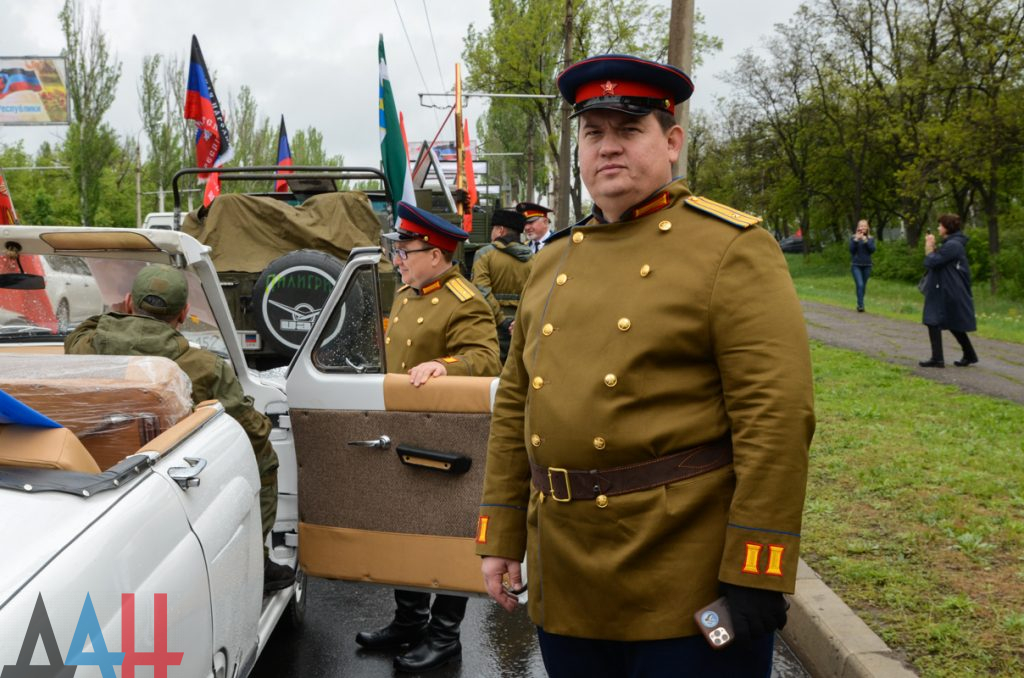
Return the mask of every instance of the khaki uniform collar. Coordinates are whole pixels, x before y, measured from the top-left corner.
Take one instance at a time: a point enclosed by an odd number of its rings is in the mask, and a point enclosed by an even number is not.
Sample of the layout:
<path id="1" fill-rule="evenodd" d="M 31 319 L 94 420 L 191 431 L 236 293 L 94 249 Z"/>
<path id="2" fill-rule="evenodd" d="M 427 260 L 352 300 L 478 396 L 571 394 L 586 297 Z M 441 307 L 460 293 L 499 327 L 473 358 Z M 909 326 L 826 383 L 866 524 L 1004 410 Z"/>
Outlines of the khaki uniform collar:
<path id="1" fill-rule="evenodd" d="M 418 295 L 425 296 L 437 291 L 443 287 L 447 280 L 456 275 L 458 275 L 458 267 L 453 263 L 452 267 L 449 269 L 439 277 L 426 285 L 420 290 L 416 290 L 412 288 Z"/>
<path id="2" fill-rule="evenodd" d="M 622 221 L 631 221 L 660 211 L 674 204 L 679 200 L 690 196 L 691 194 L 684 180 L 679 178 L 663 186 L 646 198 L 624 212 Z M 594 205 L 593 218 L 599 223 L 609 223 L 605 218 L 599 207 Z"/>

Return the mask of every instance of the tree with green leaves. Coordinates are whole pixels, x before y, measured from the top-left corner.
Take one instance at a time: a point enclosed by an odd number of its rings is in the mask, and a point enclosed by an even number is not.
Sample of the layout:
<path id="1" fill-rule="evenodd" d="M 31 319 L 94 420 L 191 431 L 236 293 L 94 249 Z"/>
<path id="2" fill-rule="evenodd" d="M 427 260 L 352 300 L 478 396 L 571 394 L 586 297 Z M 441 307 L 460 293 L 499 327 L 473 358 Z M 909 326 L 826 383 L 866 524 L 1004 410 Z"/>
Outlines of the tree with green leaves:
<path id="1" fill-rule="evenodd" d="M 59 17 L 66 45 L 61 54 L 66 57 L 68 95 L 72 106 L 73 120 L 69 127 L 66 150 L 72 173 L 79 191 L 80 224 L 92 224 L 101 200 L 101 175 L 117 153 L 117 136 L 111 127 L 102 122 L 103 117 L 114 101 L 115 91 L 121 72 L 121 64 L 110 54 L 105 35 L 100 29 L 99 12 L 93 13 L 87 29 L 78 0 L 66 0 Z"/>

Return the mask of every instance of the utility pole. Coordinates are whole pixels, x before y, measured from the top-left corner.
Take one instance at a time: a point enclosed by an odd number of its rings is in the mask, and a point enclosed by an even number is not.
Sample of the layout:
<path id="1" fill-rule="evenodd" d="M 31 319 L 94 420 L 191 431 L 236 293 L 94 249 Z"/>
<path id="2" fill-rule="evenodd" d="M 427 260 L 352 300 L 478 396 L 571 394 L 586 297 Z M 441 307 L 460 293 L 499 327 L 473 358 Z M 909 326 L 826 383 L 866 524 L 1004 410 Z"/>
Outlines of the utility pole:
<path id="1" fill-rule="evenodd" d="M 527 148 L 526 152 L 527 172 L 526 200 L 529 202 L 534 202 L 535 168 L 534 149 L 535 123 L 532 115 L 528 117 L 527 126 Z"/>
<path id="2" fill-rule="evenodd" d="M 672 0 L 671 8 L 668 58 L 669 64 L 681 68 L 688 76 L 692 76 L 694 33 L 694 0 Z M 676 119 L 686 134 L 679 160 L 673 167 L 673 176 L 687 177 L 687 168 L 689 133 L 689 99 L 677 107 L 675 113 Z"/>
<path id="3" fill-rule="evenodd" d="M 571 129 L 569 104 L 563 100 L 561 106 L 561 136 L 559 148 L 558 187 L 558 196 L 555 229 L 565 228 L 569 222 L 570 216 L 569 202 L 570 190 L 570 139 Z M 571 65 L 572 55 L 573 13 L 573 0 L 566 0 L 566 11 L 564 29 L 563 69 Z"/>
<path id="4" fill-rule="evenodd" d="M 136 138 L 136 170 L 135 174 L 136 196 L 136 228 L 142 228 L 142 219 L 141 202 L 142 198 L 141 183 L 142 166 L 141 165 L 141 145 Z"/>

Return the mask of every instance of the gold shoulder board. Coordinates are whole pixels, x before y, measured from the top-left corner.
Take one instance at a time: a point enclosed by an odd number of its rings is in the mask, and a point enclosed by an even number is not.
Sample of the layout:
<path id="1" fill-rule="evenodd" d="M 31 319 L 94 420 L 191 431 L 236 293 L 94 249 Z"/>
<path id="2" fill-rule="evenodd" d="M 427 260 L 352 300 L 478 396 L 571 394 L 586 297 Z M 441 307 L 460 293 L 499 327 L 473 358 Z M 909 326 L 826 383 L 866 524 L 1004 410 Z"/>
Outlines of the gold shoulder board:
<path id="1" fill-rule="evenodd" d="M 453 293 L 460 302 L 464 302 L 476 295 L 476 288 L 465 281 L 461 278 L 455 277 L 450 279 L 445 283 L 445 287 Z"/>
<path id="2" fill-rule="evenodd" d="M 745 229 L 763 222 L 762 218 L 736 210 L 730 207 L 699 196 L 691 196 L 684 199 L 684 203 L 690 207 L 710 215 L 737 227 Z"/>

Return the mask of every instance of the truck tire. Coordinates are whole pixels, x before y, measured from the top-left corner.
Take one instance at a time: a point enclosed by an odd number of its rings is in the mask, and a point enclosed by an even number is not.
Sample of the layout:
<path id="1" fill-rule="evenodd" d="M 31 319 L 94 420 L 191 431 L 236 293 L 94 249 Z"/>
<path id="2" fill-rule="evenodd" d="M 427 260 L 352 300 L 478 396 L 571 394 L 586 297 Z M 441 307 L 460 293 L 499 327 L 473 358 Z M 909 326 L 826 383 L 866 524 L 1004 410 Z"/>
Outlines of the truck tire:
<path id="1" fill-rule="evenodd" d="M 259 276 L 253 288 L 251 308 L 255 316 L 255 323 L 266 347 L 282 357 L 290 360 L 316 322 L 327 300 L 344 270 L 344 263 L 332 255 L 314 250 L 298 250 L 284 255 L 272 261 Z"/>

